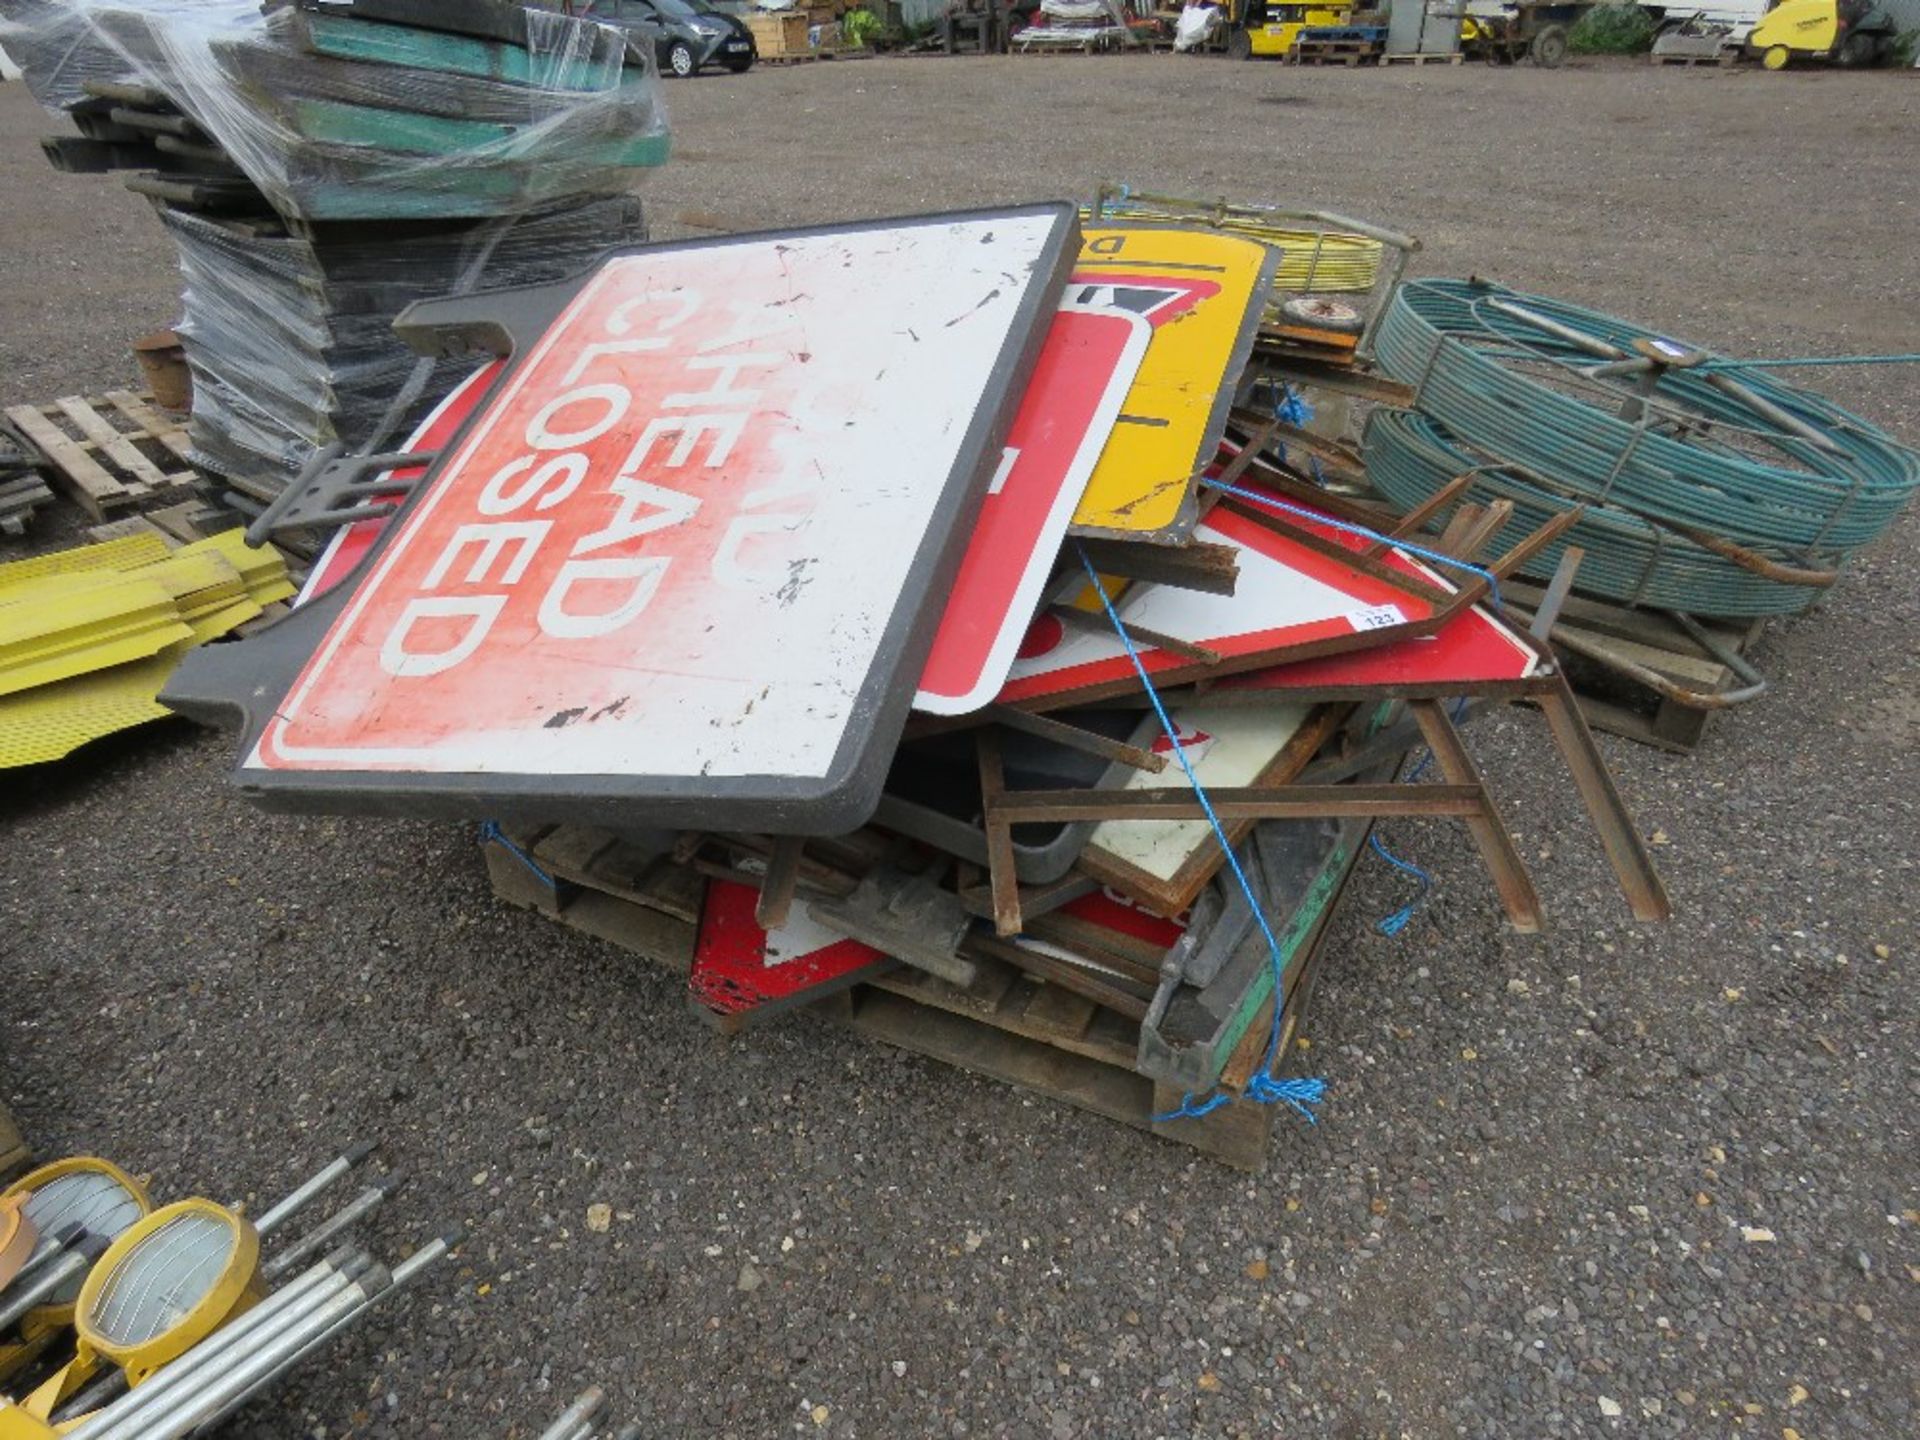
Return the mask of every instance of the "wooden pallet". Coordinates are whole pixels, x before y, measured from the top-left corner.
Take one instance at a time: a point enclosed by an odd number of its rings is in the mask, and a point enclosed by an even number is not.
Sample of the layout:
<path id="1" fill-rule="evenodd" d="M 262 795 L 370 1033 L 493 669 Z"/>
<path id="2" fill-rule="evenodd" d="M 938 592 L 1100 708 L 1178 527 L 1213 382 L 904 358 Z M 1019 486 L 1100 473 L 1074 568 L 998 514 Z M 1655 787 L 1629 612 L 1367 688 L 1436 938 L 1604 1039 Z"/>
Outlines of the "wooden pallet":
<path id="1" fill-rule="evenodd" d="M 1285 56 L 1285 63 L 1292 65 L 1343 65 L 1351 68 L 1375 62 L 1382 52 L 1382 43 L 1375 41 L 1351 40 L 1327 40 L 1313 41 L 1301 39 L 1295 42 Z"/>
<path id="2" fill-rule="evenodd" d="M 148 398 L 118 389 L 96 397 L 66 396 L 44 406 L 22 405 L 8 409 L 5 416 L 44 453 L 49 463 L 51 478 L 96 519 L 105 520 L 111 512 L 156 499 L 179 498 L 199 479 L 191 464 L 184 422 L 154 408 Z"/>
<path id="3" fill-rule="evenodd" d="M 1077 41 L 1045 41 L 1022 43 L 1021 36 L 1029 32 L 1024 31 L 1012 38 L 1007 54 L 1013 55 L 1109 55 L 1150 53 L 1163 48 L 1170 51 L 1170 43 L 1164 46 L 1144 39 L 1133 41 L 1096 34 Z"/>
<path id="4" fill-rule="evenodd" d="M 31 471 L 0 479 L 0 535 L 15 537 L 24 535 L 34 512 L 42 505 L 51 501 L 54 497 L 37 472 Z"/>
<path id="5" fill-rule="evenodd" d="M 1447 53 L 1423 53 L 1419 52 L 1399 53 L 1383 53 L 1379 62 L 1384 65 L 1402 65 L 1423 66 L 1431 64 L 1461 65 L 1463 58 L 1458 51 Z"/>
<path id="6" fill-rule="evenodd" d="M 813 62 L 824 57 L 820 53 L 810 51 L 778 54 L 763 54 L 758 57 L 756 63 L 760 65 L 777 66 L 795 65 Z"/>
<path id="7" fill-rule="evenodd" d="M 1016 967 L 982 956 L 980 981 L 965 991 L 906 966 L 807 1007 L 810 1014 L 842 1023 L 864 1035 L 1181 1143 L 1232 1166 L 1256 1171 L 1265 1161 L 1274 1107 L 1255 1104 L 1225 1105 L 1202 1119 L 1156 1120 L 1181 1103 L 1181 1092 L 1135 1072 L 1139 1026 L 1060 987 L 1048 985 Z M 655 862 L 651 853 L 606 831 L 568 825 L 512 831 L 508 837 L 521 854 L 498 842 L 486 846 L 486 863 L 496 896 L 621 947 L 672 973 L 686 975 L 691 969 L 704 882 L 689 870 Z M 1270 1007 L 1254 1024 L 1226 1070 L 1228 1081 L 1243 1087 L 1264 1054 L 1271 1028 Z M 1318 969 L 1318 945 L 1290 977 L 1281 1053 L 1290 1053 L 1301 1007 Z"/>
<path id="8" fill-rule="evenodd" d="M 1743 686 L 1742 680 L 1661 611 L 1628 607 L 1576 594 L 1566 600 L 1553 635 L 1598 644 L 1688 690 L 1721 696 Z M 1663 695 L 1562 645 L 1558 650 L 1590 726 L 1673 753 L 1690 754 L 1699 746 L 1718 709 L 1693 707 Z M 1762 632 L 1764 623 L 1709 622 L 1705 628 L 1727 652 L 1743 658 Z M 1502 582 L 1502 594 L 1529 621 L 1541 593 L 1538 587 L 1517 580 Z"/>

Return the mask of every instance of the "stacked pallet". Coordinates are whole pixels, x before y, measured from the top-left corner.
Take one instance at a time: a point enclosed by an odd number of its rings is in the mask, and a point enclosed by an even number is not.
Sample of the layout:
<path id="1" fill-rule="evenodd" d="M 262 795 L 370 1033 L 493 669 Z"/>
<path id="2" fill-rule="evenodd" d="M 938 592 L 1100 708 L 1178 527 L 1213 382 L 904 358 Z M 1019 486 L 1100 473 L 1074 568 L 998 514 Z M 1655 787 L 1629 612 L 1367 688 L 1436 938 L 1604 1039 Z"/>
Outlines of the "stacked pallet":
<path id="1" fill-rule="evenodd" d="M 92 517 L 101 521 L 126 508 L 172 498 L 194 485 L 198 478 L 190 463 L 190 448 L 180 418 L 157 408 L 150 397 L 116 389 L 98 397 L 65 396 L 45 405 L 18 405 L 4 412 L 8 427 L 36 453 L 39 470 Z"/>
<path id="2" fill-rule="evenodd" d="M 185 282 L 183 322 L 177 328 L 194 375 L 193 453 L 199 468 L 224 478 L 247 510 L 269 503 L 317 450 L 335 444 L 358 449 L 410 424 L 446 394 L 472 362 L 422 359 L 393 334 L 392 320 L 406 305 L 456 289 L 482 290 L 551 282 L 573 273 L 607 245 L 645 239 L 640 200 L 628 195 L 543 207 L 508 222 L 444 225 L 427 222 L 325 226 L 318 239 L 287 233 L 285 227 L 161 206 L 161 218 L 175 241 Z"/>
<path id="3" fill-rule="evenodd" d="M 25 437 L 12 427 L 0 423 L 0 534 L 15 536 L 24 534 L 35 510 L 53 496 L 40 473 L 41 460 Z"/>
<path id="4" fill-rule="evenodd" d="M 310 0 L 260 13 L 162 0 L 0 0 L 0 39 L 21 61 L 38 98 L 71 117 L 81 135 L 45 141 L 49 161 L 64 171 L 135 170 L 127 185 L 152 200 L 179 249 L 185 286 L 180 334 L 195 381 L 191 458 L 233 508 L 253 514 L 279 494 L 323 446 L 363 446 L 430 409 L 451 385 L 451 367 L 418 358 L 391 336 L 391 319 L 413 301 L 451 292 L 546 282 L 581 269 L 605 248 L 645 238 L 639 203 L 624 193 L 637 169 L 664 161 L 667 141 L 653 76 L 617 30 L 495 1 L 453 8 L 427 0 Z"/>

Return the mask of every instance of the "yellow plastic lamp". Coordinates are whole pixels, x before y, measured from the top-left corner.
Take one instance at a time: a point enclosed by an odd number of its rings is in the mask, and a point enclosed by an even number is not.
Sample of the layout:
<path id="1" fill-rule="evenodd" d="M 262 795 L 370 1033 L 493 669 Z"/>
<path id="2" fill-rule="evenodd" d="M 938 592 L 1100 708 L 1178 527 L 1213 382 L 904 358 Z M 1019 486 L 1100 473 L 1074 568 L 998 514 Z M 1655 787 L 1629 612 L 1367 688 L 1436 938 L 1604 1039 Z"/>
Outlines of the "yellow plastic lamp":
<path id="1" fill-rule="evenodd" d="M 97 1157 L 79 1156 L 57 1161 L 30 1172 L 0 1194 L 0 1203 L 18 1202 L 22 1216 L 42 1242 L 76 1225 L 89 1234 L 105 1238 L 116 1237 L 152 1210 L 146 1192 L 139 1182 L 118 1167 Z M 42 1351 L 50 1339 L 69 1325 L 84 1276 L 78 1274 L 20 1320 L 18 1343 L 0 1343 L 0 1378 L 10 1374 Z"/>
<path id="2" fill-rule="evenodd" d="M 130 1385 L 137 1386 L 256 1303 L 264 1294 L 258 1233 L 247 1219 L 208 1200 L 193 1198 L 162 1207 L 124 1231 L 89 1271 L 72 1310 L 77 1337 L 75 1359 L 40 1386 L 20 1407 L 43 1420 L 108 1363 L 123 1369 Z"/>

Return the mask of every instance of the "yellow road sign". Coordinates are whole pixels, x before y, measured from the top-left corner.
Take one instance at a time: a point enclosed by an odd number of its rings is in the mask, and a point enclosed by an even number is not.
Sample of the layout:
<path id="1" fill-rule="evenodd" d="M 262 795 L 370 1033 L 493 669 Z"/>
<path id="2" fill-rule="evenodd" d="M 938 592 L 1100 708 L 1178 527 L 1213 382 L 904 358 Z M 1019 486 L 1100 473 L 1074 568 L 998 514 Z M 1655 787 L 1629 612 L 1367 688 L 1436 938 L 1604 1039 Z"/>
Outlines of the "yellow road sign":
<path id="1" fill-rule="evenodd" d="M 1196 518 L 1195 481 L 1212 459 L 1223 434 L 1236 382 L 1250 355 L 1277 255 L 1265 246 L 1236 236 L 1172 227 L 1120 225 L 1083 230 L 1082 252 L 1067 294 L 1090 305 L 1118 306 L 1145 315 L 1155 328 L 1145 356 L 1075 516 L 1072 534 L 1179 543 L 1186 539 Z"/>

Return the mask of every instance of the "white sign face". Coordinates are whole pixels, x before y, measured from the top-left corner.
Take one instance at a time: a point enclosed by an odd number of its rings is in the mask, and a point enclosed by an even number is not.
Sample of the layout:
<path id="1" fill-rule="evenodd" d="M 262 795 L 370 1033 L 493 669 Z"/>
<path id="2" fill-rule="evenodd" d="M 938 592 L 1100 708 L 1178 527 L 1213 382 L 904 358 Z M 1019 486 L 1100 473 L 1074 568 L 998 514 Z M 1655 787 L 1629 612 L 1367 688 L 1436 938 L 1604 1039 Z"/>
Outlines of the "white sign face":
<path id="1" fill-rule="evenodd" d="M 871 681 L 900 637 L 895 614 L 917 596 L 942 501 L 961 483 L 977 415 L 1031 319 L 1033 289 L 1062 238 L 1060 217 L 1032 210 L 638 252 L 607 261 L 514 369 L 393 535 L 264 728 L 247 769 L 681 778 L 828 777 L 852 726 L 873 723 Z"/>
<path id="2" fill-rule="evenodd" d="M 1133 586 L 1115 606 L 1124 624 L 1202 644 L 1233 660 L 1425 621 L 1433 606 L 1223 505 L 1196 528 L 1196 538 L 1237 549 L 1240 574 L 1233 595 L 1221 596 L 1165 585 Z M 1118 635 L 1098 629 L 1067 629 L 1057 617 L 1043 614 L 1029 630 L 999 701 L 1015 703 L 1132 679 L 1134 665 Z M 1150 672 L 1171 662 L 1167 654 L 1139 646 Z"/>
<path id="3" fill-rule="evenodd" d="M 1256 708 L 1189 706 L 1171 713 L 1186 758 L 1205 788 L 1232 788 L 1252 785 L 1312 713 L 1310 705 L 1283 704 Z M 1163 881 L 1172 881 L 1192 854 L 1210 839 L 1211 827 L 1204 819 L 1193 821 L 1104 821 L 1093 830 L 1089 845 Z M 1136 770 L 1128 776 L 1124 789 L 1190 788 L 1190 783 L 1164 733 L 1153 742 L 1153 751 L 1169 756 L 1169 764 L 1159 774 Z"/>

